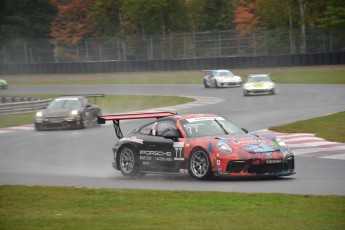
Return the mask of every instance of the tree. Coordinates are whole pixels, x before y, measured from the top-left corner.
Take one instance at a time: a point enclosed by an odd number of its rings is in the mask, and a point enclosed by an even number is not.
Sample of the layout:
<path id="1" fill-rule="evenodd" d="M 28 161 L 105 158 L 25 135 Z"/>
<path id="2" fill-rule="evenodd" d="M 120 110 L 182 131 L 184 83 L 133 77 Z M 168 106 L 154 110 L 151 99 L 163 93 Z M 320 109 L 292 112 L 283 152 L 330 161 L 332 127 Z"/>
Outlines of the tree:
<path id="1" fill-rule="evenodd" d="M 236 30 L 240 30 L 242 35 L 243 34 L 249 29 L 255 28 L 258 24 L 259 22 L 259 18 L 256 14 L 256 1 L 245 0 L 241 0 L 239 4 L 240 5 L 235 6 L 234 11 L 234 17 L 233 21 L 236 25 Z"/>
<path id="2" fill-rule="evenodd" d="M 317 25 L 321 27 L 330 27 L 330 28 L 343 30 L 345 27 L 345 8 L 344 1 L 342 0 L 329 0 L 328 3 L 324 12 L 324 17 L 320 17 L 316 19 L 317 21 Z"/>
<path id="3" fill-rule="evenodd" d="M 93 18 L 93 22 L 95 26 L 96 33 L 103 36 L 114 36 L 118 35 L 121 29 L 122 23 L 123 25 L 122 14 L 122 1 L 120 0 L 97 0 L 91 9 L 92 11 Z"/>
<path id="4" fill-rule="evenodd" d="M 57 16 L 54 20 L 51 25 L 51 34 L 54 42 L 61 42 L 68 43 L 77 44 L 83 39 L 87 37 L 97 35 L 94 22 L 93 17 L 91 10 L 95 1 L 96 0 L 68 0 L 70 1 L 62 0 L 50 0 L 58 10 Z"/>
<path id="5" fill-rule="evenodd" d="M 9 39 L 16 39 L 21 38 L 25 39 L 40 38 L 46 38 L 50 37 L 50 24 L 56 14 L 56 10 L 49 0 L 1 0 L 0 5 L 1 10 L 0 11 L 0 22 L 1 24 L 0 33 L 4 38 Z"/>
<path id="6" fill-rule="evenodd" d="M 158 34 L 165 35 L 171 32 L 182 32 L 189 28 L 188 25 L 188 21 L 186 15 L 185 0 L 127 0 L 123 2 L 122 6 L 123 14 L 123 26 L 121 30 L 125 33 L 132 33 L 141 34 L 143 37 L 147 34 Z"/>

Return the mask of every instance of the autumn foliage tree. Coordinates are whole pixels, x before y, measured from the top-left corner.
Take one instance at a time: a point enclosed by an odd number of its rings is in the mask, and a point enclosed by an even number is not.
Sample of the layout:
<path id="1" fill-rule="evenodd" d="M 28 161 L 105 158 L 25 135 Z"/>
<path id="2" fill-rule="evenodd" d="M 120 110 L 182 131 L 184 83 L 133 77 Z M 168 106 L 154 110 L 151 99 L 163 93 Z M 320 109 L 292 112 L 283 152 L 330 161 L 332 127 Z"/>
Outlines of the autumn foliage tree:
<path id="1" fill-rule="evenodd" d="M 236 26 L 235 28 L 240 31 L 241 35 L 245 35 L 247 30 L 254 28 L 258 25 L 259 21 L 259 17 L 255 14 L 256 6 L 256 0 L 242 0 L 239 2 L 240 3 L 235 5 L 234 10 L 234 17 L 233 22 Z"/>
<path id="2" fill-rule="evenodd" d="M 55 19 L 51 25 L 51 35 L 54 42 L 59 43 L 59 42 L 66 43 L 78 44 L 83 38 L 92 36 L 96 35 L 95 32 L 95 27 L 93 22 L 93 18 L 91 10 L 95 1 L 96 0 L 72 0 L 68 1 L 62 0 L 51 0 L 52 4 L 56 7 L 58 11 L 57 15 Z"/>

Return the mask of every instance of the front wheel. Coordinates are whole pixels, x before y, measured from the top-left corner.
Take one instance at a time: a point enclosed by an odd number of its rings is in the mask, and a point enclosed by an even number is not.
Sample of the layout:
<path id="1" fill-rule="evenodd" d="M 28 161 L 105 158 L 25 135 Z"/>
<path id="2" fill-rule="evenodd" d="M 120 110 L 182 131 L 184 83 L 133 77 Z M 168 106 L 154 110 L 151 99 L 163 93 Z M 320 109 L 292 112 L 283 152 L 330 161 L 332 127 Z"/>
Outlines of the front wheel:
<path id="1" fill-rule="evenodd" d="M 85 116 L 81 116 L 80 121 L 80 128 L 83 129 L 87 128 L 88 124 L 87 118 Z"/>
<path id="2" fill-rule="evenodd" d="M 212 172 L 212 168 L 210 162 L 208 153 L 202 149 L 197 149 L 192 152 L 189 163 L 189 169 L 191 176 L 199 180 L 205 180 L 209 178 L 211 176 Z"/>
<path id="3" fill-rule="evenodd" d="M 120 150 L 118 162 L 121 173 L 125 176 L 132 177 L 140 175 L 138 171 L 137 164 L 137 160 L 133 150 L 129 147 L 125 147 Z"/>

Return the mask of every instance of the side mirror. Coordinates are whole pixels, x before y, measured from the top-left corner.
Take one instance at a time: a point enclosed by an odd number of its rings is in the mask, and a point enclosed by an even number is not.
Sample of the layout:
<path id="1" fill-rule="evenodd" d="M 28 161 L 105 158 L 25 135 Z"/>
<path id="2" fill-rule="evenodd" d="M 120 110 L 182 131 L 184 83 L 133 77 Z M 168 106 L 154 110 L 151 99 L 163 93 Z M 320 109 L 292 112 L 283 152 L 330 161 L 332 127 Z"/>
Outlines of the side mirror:
<path id="1" fill-rule="evenodd" d="M 246 129 L 244 128 L 240 128 L 246 133 L 250 132 Z"/>

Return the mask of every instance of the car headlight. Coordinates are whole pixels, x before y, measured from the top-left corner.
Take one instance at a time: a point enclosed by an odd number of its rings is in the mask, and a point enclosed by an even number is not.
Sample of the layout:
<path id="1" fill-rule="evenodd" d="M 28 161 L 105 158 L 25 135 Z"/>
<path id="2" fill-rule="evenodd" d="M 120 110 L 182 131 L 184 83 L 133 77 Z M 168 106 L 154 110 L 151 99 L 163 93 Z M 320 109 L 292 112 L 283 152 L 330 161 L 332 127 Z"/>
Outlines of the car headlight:
<path id="1" fill-rule="evenodd" d="M 71 113 L 71 115 L 78 115 L 78 110 L 72 110 Z"/>
<path id="2" fill-rule="evenodd" d="M 222 152 L 224 153 L 231 154 L 233 151 L 233 149 L 227 144 L 223 142 L 217 142 L 217 144 L 216 144 L 218 149 Z"/>
<path id="3" fill-rule="evenodd" d="M 267 84 L 267 87 L 270 89 L 274 88 L 274 83 L 271 83 Z"/>
<path id="4" fill-rule="evenodd" d="M 38 111 L 36 114 L 36 117 L 42 117 L 43 115 L 42 111 Z"/>
<path id="5" fill-rule="evenodd" d="M 252 88 L 250 84 L 244 84 L 244 86 L 243 86 L 245 90 L 251 90 L 251 88 Z"/>
<path id="6" fill-rule="evenodd" d="M 280 139 L 281 138 L 276 138 L 276 141 L 280 147 L 284 150 L 288 150 L 288 148 L 285 142 Z"/>

